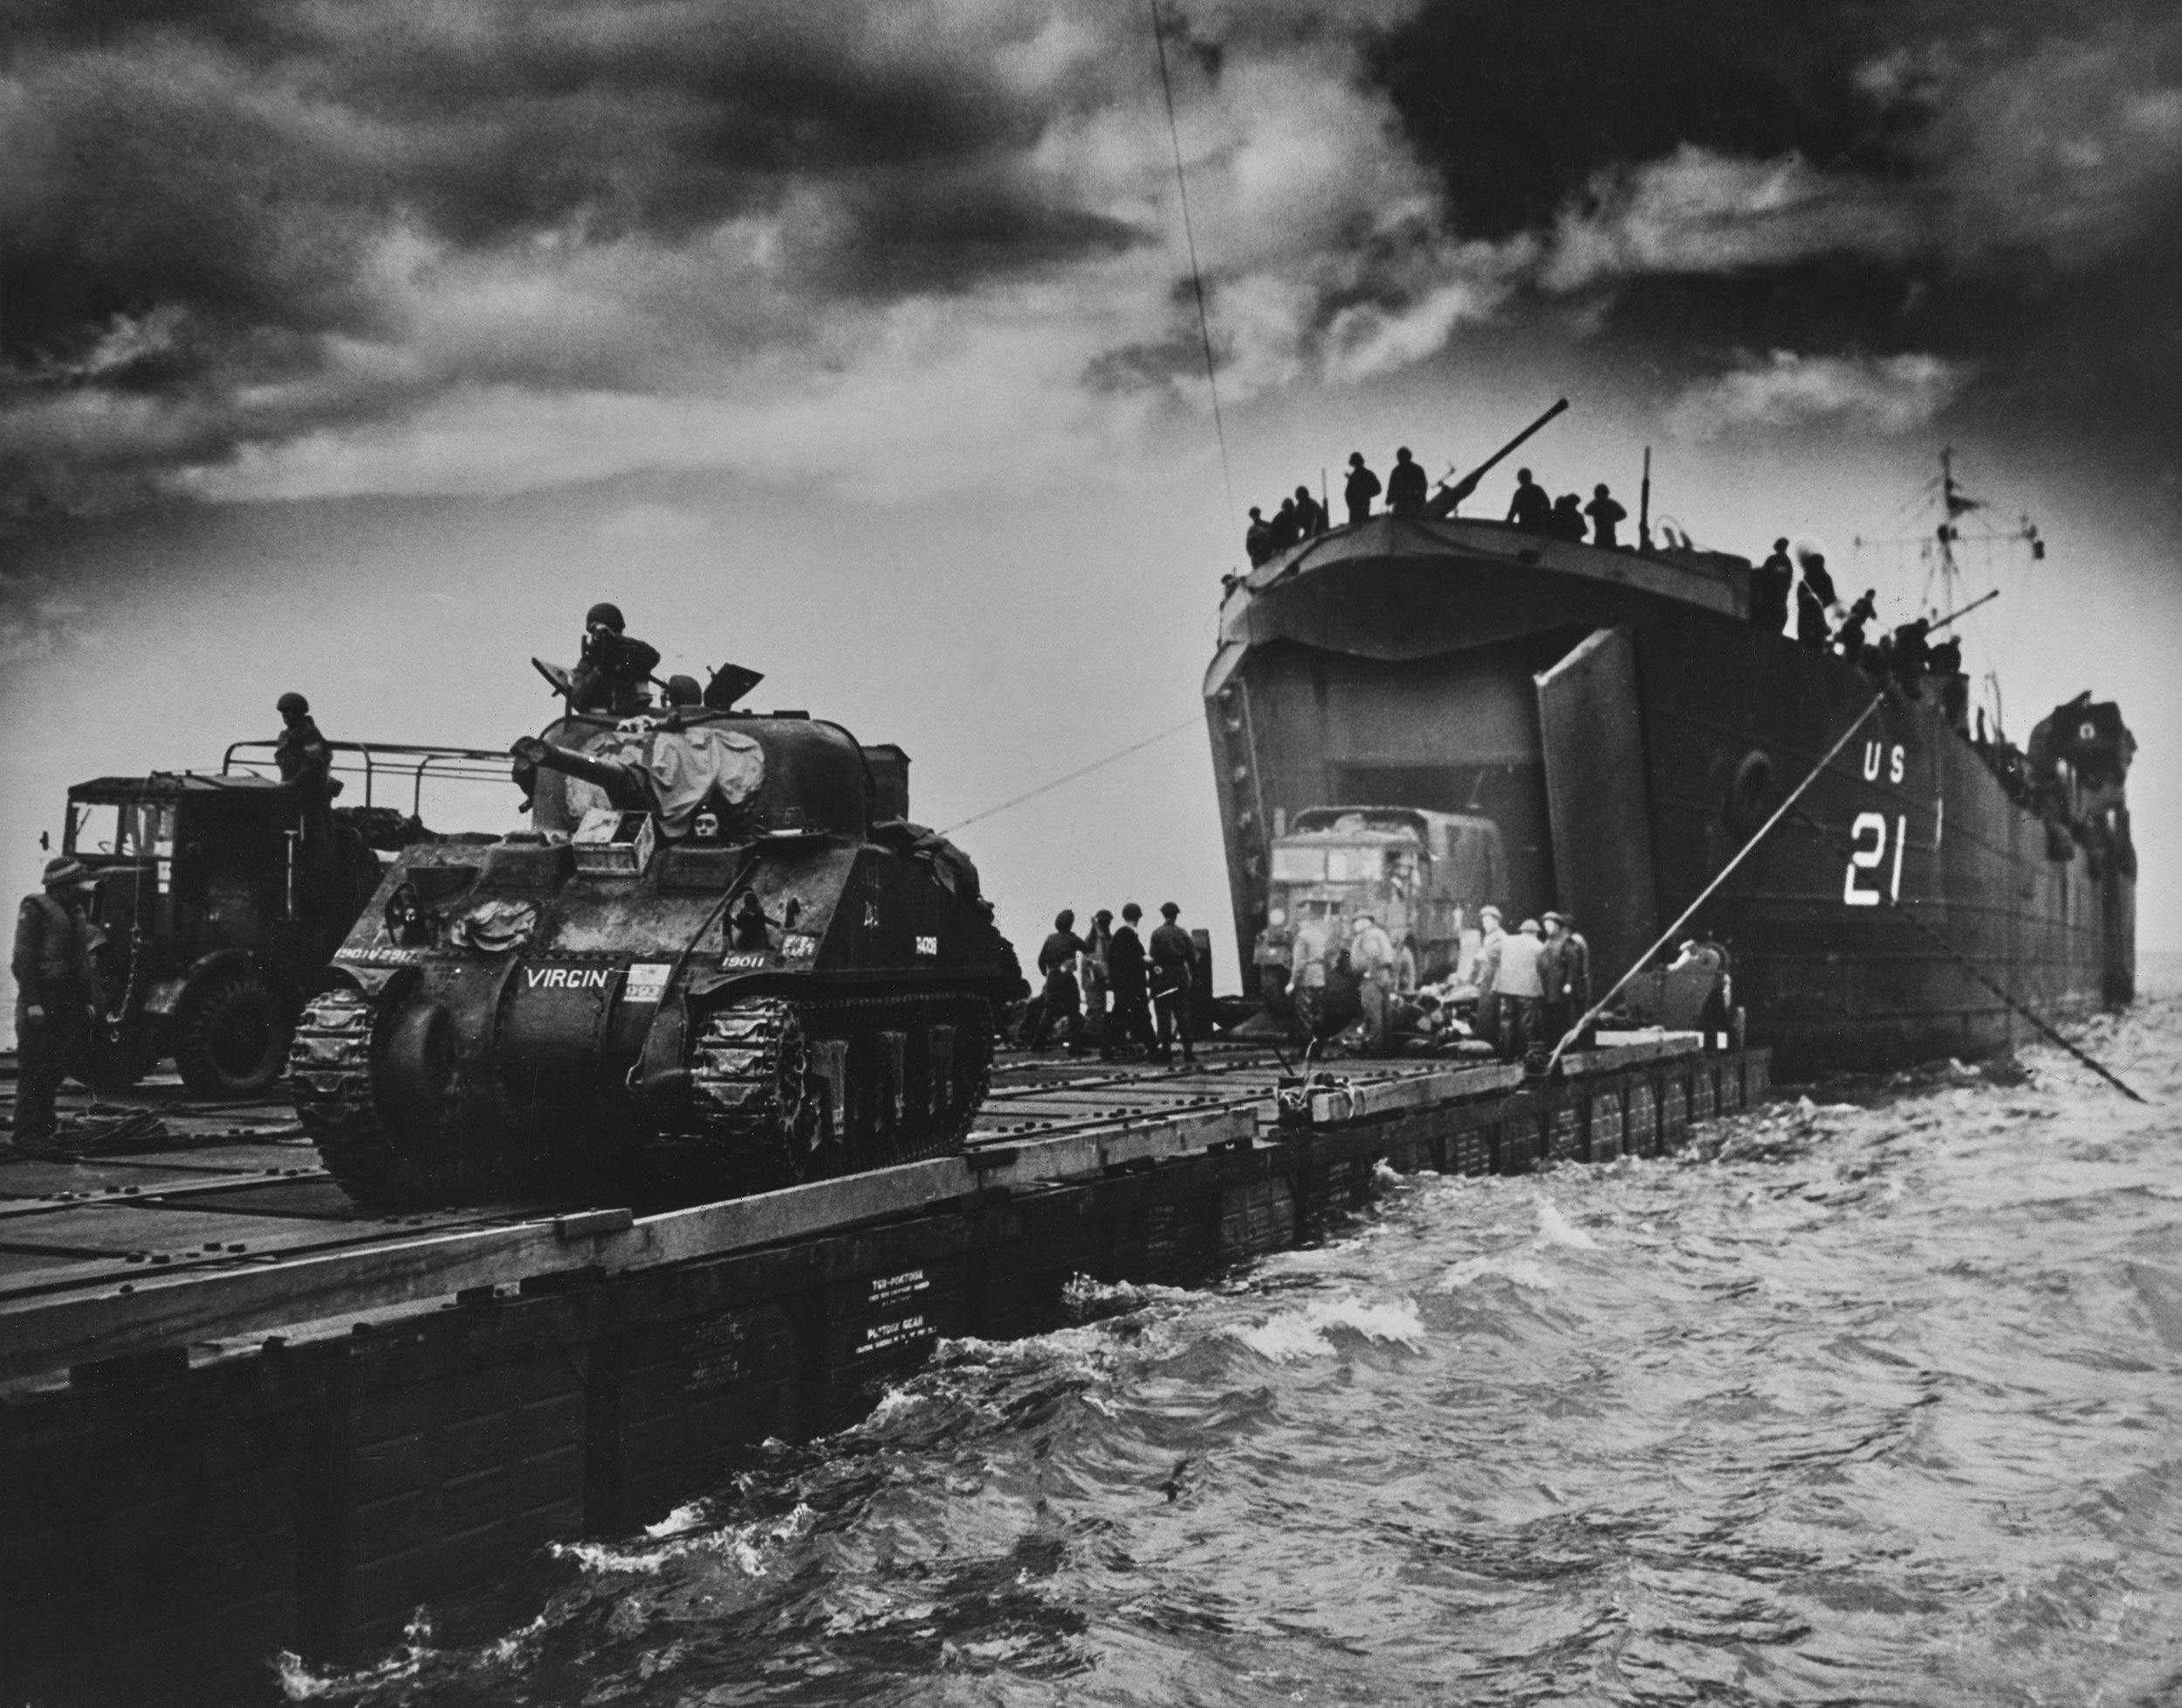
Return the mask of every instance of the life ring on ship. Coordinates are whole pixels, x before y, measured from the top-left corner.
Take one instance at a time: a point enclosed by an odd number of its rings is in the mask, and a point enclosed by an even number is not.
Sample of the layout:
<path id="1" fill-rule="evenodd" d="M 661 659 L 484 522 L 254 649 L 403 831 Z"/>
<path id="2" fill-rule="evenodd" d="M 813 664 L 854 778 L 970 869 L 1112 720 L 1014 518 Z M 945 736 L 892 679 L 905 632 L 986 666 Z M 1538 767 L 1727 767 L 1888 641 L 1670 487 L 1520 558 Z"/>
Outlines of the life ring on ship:
<path id="1" fill-rule="evenodd" d="M 1725 816 L 1730 830 L 1739 836 L 1747 838 L 1761 828 L 1773 806 L 1775 790 L 1774 767 L 1769 756 L 1761 750 L 1753 750 L 1739 762 L 1729 786 Z"/>

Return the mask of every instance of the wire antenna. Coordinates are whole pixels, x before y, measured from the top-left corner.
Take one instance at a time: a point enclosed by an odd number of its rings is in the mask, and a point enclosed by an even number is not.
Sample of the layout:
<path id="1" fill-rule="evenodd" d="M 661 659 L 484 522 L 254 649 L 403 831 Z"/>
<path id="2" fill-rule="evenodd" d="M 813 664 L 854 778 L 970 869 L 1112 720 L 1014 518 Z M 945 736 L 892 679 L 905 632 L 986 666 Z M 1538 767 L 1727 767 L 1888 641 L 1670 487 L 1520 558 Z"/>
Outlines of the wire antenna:
<path id="1" fill-rule="evenodd" d="M 1169 64 L 1164 47 L 1163 27 L 1157 0 L 1149 0 L 1170 131 L 1192 284 L 1200 321 L 1201 340 L 1222 466 L 1224 487 L 1231 517 L 1237 509 L 1218 388 L 1215 360 L 1209 327 L 1209 313 L 1194 236 Z"/>

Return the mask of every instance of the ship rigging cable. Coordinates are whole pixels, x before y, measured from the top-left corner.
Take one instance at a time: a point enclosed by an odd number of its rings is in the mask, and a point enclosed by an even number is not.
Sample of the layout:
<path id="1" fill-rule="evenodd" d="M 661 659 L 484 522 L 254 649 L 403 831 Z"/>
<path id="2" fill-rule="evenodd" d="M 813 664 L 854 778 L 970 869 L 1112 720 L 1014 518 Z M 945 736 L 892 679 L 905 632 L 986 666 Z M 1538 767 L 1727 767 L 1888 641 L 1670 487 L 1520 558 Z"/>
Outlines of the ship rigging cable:
<path id="1" fill-rule="evenodd" d="M 2146 1099 L 2015 998 L 1951 944 L 1940 932 L 1917 916 L 1908 903 L 1881 890 L 1881 899 L 1966 973 L 2029 1023 L 2037 1031 L 2133 1101 L 2145 1104 Z M 1797 811 L 1796 820 L 1844 858 L 1854 858 L 1849 845 L 1807 813 Z"/>
<path id="2" fill-rule="evenodd" d="M 1163 29 L 1157 0 L 1149 0 L 1175 164 L 1182 216 L 1195 297 L 1199 316 L 1201 337 L 1229 513 L 1233 515 L 1236 506 L 1218 394 L 1213 351 L 1209 331 L 1209 312 L 1194 237 L 1168 59 L 1164 49 Z"/>
<path id="3" fill-rule="evenodd" d="M 1657 939 L 1623 973 L 1557 1043 L 1545 1069 L 1550 1074 L 1571 1042 L 1602 1014 L 1606 1007 L 1643 966 L 1664 947 L 1767 834 L 1787 815 L 1883 703 L 1884 693 L 1876 696 L 1808 775 Z"/>
<path id="4" fill-rule="evenodd" d="M 948 837 L 964 828 L 1060 787 L 1197 724 L 1201 721 L 1196 714 L 1187 719 L 1062 776 L 943 828 L 937 833 Z"/>

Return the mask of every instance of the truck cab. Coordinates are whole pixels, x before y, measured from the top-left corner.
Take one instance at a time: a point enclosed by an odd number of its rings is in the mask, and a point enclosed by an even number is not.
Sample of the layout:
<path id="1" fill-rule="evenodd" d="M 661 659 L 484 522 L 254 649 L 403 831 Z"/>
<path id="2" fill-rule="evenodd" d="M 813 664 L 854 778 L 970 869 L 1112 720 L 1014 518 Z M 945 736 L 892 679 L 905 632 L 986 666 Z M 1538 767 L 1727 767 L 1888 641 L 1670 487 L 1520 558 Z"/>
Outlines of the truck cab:
<path id="1" fill-rule="evenodd" d="M 504 756 L 484 750 L 333 742 L 335 771 L 364 779 L 364 804 L 316 817 L 297 786 L 270 775 L 271 743 L 241 742 L 230 748 L 222 770 L 92 779 L 69 789 L 62 847 L 93 872 L 92 916 L 106 939 L 99 957 L 106 1016 L 76 1075 L 99 1090 L 127 1087 L 170 1054 L 189 1088 L 201 1095 L 245 1096 L 267 1089 L 283 1073 L 293 1019 L 381 876 L 381 851 L 426 834 L 413 809 L 426 777 L 505 781 Z M 397 779 L 413 797 L 408 814 L 374 800 L 373 785 Z"/>
<path id="2" fill-rule="evenodd" d="M 1396 946 L 1396 984 L 1405 991 L 1456 973 L 1478 944 L 1478 911 L 1489 903 L 1506 904 L 1506 865 L 1497 824 L 1480 817 L 1391 806 L 1307 808 L 1272 842 L 1267 916 L 1252 951 L 1262 989 L 1275 1003 L 1284 1000 L 1295 972 L 1299 939 L 1307 957 L 1322 944 L 1331 984 L 1339 981 L 1333 967 L 1357 918 L 1369 913 Z"/>

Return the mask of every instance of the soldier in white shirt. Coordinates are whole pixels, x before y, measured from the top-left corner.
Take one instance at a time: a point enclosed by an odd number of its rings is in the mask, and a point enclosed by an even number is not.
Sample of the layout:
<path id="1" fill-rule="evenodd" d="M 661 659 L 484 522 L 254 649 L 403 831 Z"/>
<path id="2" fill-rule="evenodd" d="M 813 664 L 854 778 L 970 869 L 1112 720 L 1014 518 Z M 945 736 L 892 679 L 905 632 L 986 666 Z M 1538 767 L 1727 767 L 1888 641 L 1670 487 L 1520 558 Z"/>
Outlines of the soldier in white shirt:
<path id="1" fill-rule="evenodd" d="M 1516 932 L 1504 937 L 1493 987 L 1500 1035 L 1499 1041 L 1502 1060 L 1520 1060 L 1538 1037 L 1544 991 L 1540 964 L 1544 945 L 1538 921 L 1527 918 Z"/>

